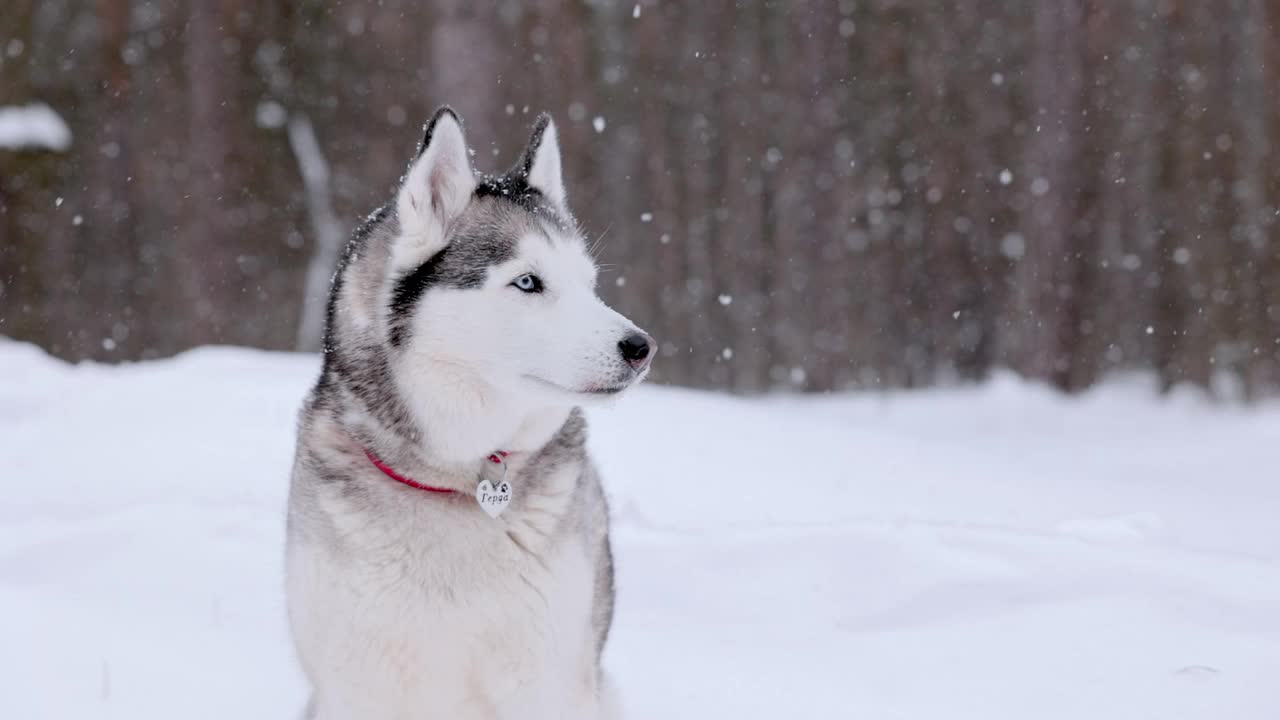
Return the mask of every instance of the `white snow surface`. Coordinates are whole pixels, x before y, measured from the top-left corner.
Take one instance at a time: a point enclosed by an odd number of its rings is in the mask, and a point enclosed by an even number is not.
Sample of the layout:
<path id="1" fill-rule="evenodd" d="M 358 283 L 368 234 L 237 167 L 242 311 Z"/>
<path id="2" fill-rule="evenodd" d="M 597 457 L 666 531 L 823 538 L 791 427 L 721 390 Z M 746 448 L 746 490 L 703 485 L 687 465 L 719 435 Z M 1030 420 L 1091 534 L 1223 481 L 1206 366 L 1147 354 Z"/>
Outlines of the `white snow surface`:
<path id="1" fill-rule="evenodd" d="M 1074 400 L 1005 375 L 979 387 L 889 394 L 744 399 L 649 386 L 592 415 L 592 443 L 613 503 L 619 603 L 606 658 L 631 718 L 1116 719 L 1275 720 L 1280 704 L 1280 404 L 1224 408 L 1187 393 L 1161 398 L 1142 380 L 1115 381 Z M 6 718 L 295 718 L 306 694 L 288 638 L 282 589 L 283 517 L 297 408 L 318 370 L 317 357 L 208 347 L 168 360 L 120 366 L 66 365 L 27 345 L 0 339 L 0 716 Z"/>
<path id="2" fill-rule="evenodd" d="M 37 102 L 22 106 L 0 106 L 0 149 L 39 149 L 63 151 L 70 147 L 72 135 L 67 125 L 60 115 L 46 104 Z"/>

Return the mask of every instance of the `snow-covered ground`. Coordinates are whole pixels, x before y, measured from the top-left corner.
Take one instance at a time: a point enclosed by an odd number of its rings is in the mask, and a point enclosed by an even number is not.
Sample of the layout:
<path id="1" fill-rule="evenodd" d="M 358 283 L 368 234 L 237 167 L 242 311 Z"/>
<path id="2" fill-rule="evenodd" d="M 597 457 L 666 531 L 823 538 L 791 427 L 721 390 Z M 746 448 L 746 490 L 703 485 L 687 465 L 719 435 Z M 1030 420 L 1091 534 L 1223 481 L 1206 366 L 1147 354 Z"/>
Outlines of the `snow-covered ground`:
<path id="1" fill-rule="evenodd" d="M 632 718 L 1113 719 L 1273 720 L 1280 717 L 1280 405 L 1225 409 L 1188 395 L 1159 399 L 1141 381 L 1117 382 L 1075 400 L 1005 376 L 979 388 L 879 395 L 749 400 L 652 387 L 592 415 L 594 450 L 605 472 L 614 508 L 620 603 L 607 658 Z M 304 700 L 285 625 L 281 582 L 284 502 L 296 409 L 318 366 L 314 357 L 222 348 L 200 349 L 171 360 L 118 367 L 59 364 L 33 347 L 0 341 L 0 718 L 290 718 Z"/>

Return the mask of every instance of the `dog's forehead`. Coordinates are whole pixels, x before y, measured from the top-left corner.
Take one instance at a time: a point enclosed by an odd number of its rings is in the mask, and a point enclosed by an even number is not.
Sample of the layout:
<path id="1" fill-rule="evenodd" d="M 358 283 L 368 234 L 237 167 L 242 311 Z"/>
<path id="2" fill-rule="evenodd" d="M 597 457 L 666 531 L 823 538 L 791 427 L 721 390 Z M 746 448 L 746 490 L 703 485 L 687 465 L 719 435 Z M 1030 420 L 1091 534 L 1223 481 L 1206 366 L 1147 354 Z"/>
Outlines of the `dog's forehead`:
<path id="1" fill-rule="evenodd" d="M 532 212 L 514 203 L 495 198 L 477 197 L 455 227 L 453 243 L 474 245 L 488 249 L 484 254 L 499 262 L 514 258 L 519 254 L 543 256 L 551 254 L 575 264 L 591 265 L 584 239 L 576 228 L 553 214 L 540 212 Z"/>
<path id="2" fill-rule="evenodd" d="M 566 231 L 554 224 L 542 223 L 540 227 L 524 234 L 517 248 L 517 257 L 538 264 L 540 272 L 550 272 L 552 268 L 561 268 L 571 275 L 579 277 L 585 281 L 592 282 L 596 272 L 596 267 L 589 254 L 584 239 L 575 231 Z"/>
<path id="3" fill-rule="evenodd" d="M 454 227 L 458 239 L 468 239 L 482 235 L 486 235 L 503 238 L 514 246 L 521 237 L 531 233 L 539 232 L 542 227 L 555 224 L 550 216 L 544 219 L 541 214 L 524 208 L 515 203 L 492 197 L 475 197 Z"/>

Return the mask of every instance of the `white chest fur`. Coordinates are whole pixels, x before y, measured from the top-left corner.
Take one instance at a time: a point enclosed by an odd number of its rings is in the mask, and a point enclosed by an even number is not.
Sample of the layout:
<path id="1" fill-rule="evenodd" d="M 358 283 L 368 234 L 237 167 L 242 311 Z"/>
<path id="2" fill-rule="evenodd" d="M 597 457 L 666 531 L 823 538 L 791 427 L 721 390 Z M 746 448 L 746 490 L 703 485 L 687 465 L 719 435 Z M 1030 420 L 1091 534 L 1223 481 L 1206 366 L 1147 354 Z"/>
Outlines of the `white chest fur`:
<path id="1" fill-rule="evenodd" d="M 449 499 L 409 496 L 401 512 L 368 518 L 336 494 L 322 501 L 344 543 L 335 547 L 293 538 L 289 551 L 290 616 L 301 661 L 314 686 L 318 720 L 360 719 L 598 718 L 594 639 L 590 626 L 593 572 L 585 542 L 574 533 L 554 533 L 536 521 L 557 514 L 549 507 L 513 508 L 499 518 L 489 518 L 468 498 Z"/>

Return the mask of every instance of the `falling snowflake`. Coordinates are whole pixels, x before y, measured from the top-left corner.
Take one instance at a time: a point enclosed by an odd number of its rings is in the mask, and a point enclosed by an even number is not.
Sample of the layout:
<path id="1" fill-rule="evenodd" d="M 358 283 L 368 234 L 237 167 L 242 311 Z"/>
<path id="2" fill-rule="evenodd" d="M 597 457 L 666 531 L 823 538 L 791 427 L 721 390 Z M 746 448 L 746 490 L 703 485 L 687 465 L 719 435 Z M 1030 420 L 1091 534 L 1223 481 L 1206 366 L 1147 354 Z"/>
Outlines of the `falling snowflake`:
<path id="1" fill-rule="evenodd" d="M 1016 260 L 1022 258 L 1025 252 L 1025 240 L 1021 234 L 1017 233 L 1010 233 L 1005 235 L 1001 242 L 1001 253 L 1007 258 Z"/>

